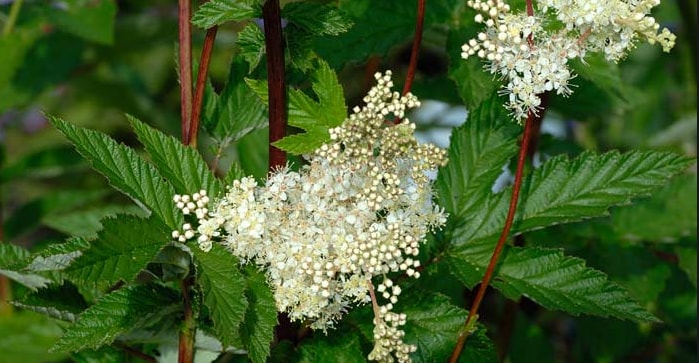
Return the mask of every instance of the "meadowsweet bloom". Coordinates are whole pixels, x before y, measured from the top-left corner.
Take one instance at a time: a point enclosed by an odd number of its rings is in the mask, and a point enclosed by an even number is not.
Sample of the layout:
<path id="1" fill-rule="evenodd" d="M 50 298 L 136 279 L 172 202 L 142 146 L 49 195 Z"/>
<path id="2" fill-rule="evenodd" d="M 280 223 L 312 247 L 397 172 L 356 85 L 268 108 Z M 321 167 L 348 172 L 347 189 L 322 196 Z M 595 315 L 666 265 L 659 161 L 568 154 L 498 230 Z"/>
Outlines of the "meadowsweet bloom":
<path id="1" fill-rule="evenodd" d="M 446 164 L 445 151 L 431 145 L 418 144 L 413 134 L 415 126 L 404 118 L 407 109 L 419 106 L 417 98 L 411 94 L 403 95 L 392 91 L 391 72 L 376 75 L 377 84 L 364 99 L 365 105 L 357 108 L 339 127 L 330 130 L 331 141 L 306 157 L 308 162 L 297 172 L 284 168 L 272 171 L 262 186 L 250 177 L 235 181 L 223 197 L 211 204 L 203 191 L 191 196 L 174 196 L 175 205 L 186 214 L 193 213 L 197 216 L 196 227 L 188 224 L 172 235 L 181 242 L 195 238 L 202 250 L 208 250 L 216 243 L 220 243 L 243 261 L 255 263 L 265 269 L 267 278 L 273 290 L 278 310 L 288 313 L 291 320 L 310 320 L 312 328 L 325 330 L 333 325 L 351 305 L 369 302 L 373 278 L 382 278 L 380 298 L 387 301 L 376 318 L 376 348 L 369 357 L 374 360 L 408 362 L 414 347 L 402 343 L 403 333 L 398 328 L 405 323 L 405 316 L 391 312 L 401 289 L 386 278 L 387 274 L 397 272 L 416 278 L 420 276 L 418 255 L 421 242 L 428 232 L 446 223 L 446 216 L 442 209 L 432 203 L 433 194 L 427 172 Z M 397 125 L 392 122 L 396 117 L 403 120 Z"/>
<path id="2" fill-rule="evenodd" d="M 485 60 L 487 70 L 505 80 L 502 93 L 508 96 L 506 107 L 512 111 L 514 117 L 521 121 L 530 112 L 536 113 L 540 105 L 539 94 L 550 90 L 564 96 L 570 95 L 569 80 L 575 76 L 568 66 L 568 60 L 576 58 L 583 60 L 587 52 L 602 52 L 608 60 L 616 62 L 624 57 L 638 39 L 660 44 L 667 53 L 675 44 L 675 36 L 666 29 L 659 31 L 659 24 L 649 14 L 652 8 L 659 4 L 659 0 L 538 0 L 538 14 L 531 16 L 524 13 L 512 13 L 509 5 L 502 0 L 470 0 L 467 4 L 479 12 L 474 21 L 485 24 L 485 29 L 462 46 L 462 58 L 466 59 L 474 55 Z M 552 12 L 563 26 L 549 26 L 546 12 Z"/>

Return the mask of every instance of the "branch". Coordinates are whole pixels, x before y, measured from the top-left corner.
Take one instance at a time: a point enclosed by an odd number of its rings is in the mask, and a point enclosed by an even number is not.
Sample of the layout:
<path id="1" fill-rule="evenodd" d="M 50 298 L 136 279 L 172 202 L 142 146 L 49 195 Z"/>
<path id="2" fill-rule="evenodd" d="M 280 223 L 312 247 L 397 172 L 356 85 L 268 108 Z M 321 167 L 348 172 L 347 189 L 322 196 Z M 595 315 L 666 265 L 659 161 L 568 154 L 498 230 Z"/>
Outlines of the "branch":
<path id="1" fill-rule="evenodd" d="M 179 73 L 180 81 L 181 121 L 182 142 L 186 145 L 190 145 L 190 126 L 192 111 L 192 71 L 191 26 L 190 22 L 191 16 L 191 5 L 190 0 L 179 0 L 178 22 L 179 28 Z"/>
<path id="2" fill-rule="evenodd" d="M 191 287 L 193 284 L 193 278 L 188 277 L 180 282 L 182 292 L 184 316 L 183 324 L 179 332 L 178 355 L 178 363 L 192 363 L 194 358 L 194 341 L 196 328 L 192 309 L 191 292 Z"/>
<path id="3" fill-rule="evenodd" d="M 192 105 L 191 123 L 189 125 L 188 135 L 189 139 L 187 145 L 194 147 L 196 147 L 197 142 L 197 138 L 203 99 L 210 61 L 215 39 L 217 32 L 217 26 L 213 26 L 207 30 L 200 59 Z"/>
<path id="4" fill-rule="evenodd" d="M 271 144 L 285 137 L 287 124 L 286 111 L 286 94 L 284 52 L 282 38 L 281 18 L 279 0 L 267 0 L 263 7 L 263 14 L 266 52 L 267 56 L 268 92 L 269 102 L 269 170 L 282 167 L 286 165 L 286 153 Z"/>
<path id="5" fill-rule="evenodd" d="M 411 89 L 417 67 L 417 62 L 422 38 L 425 10 L 425 0 L 418 0 L 417 16 L 414 36 L 413 40 L 409 65 L 403 90 L 403 95 L 407 94 Z"/>

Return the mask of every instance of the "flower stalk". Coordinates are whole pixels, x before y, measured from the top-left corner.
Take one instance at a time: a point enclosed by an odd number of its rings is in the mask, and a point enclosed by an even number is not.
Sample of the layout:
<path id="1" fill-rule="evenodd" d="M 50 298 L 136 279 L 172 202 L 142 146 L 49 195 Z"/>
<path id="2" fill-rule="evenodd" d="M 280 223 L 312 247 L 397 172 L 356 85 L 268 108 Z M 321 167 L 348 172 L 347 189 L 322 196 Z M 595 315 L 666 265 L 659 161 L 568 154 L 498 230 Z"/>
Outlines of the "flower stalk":
<path id="1" fill-rule="evenodd" d="M 267 57 L 267 73 L 269 108 L 269 171 L 286 166 L 286 153 L 273 145 L 274 142 L 283 138 L 286 134 L 287 121 L 286 102 L 286 92 L 284 51 L 282 38 L 281 15 L 279 0 L 267 0 L 263 7 L 263 13 L 266 53 Z"/>

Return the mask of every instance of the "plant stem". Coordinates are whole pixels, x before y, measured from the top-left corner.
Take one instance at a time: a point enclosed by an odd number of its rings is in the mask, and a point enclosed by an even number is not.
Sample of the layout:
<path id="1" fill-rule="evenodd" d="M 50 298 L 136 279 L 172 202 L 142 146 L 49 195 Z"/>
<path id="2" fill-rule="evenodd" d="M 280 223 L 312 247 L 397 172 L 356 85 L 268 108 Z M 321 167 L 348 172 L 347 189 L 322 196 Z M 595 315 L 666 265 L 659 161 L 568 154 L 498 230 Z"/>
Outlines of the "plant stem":
<path id="1" fill-rule="evenodd" d="M 15 0 L 12 5 L 9 12 L 7 20 L 3 28 L 3 36 L 6 36 L 10 34 L 14 28 L 17 19 L 21 8 L 23 4 L 23 0 Z"/>
<path id="2" fill-rule="evenodd" d="M 279 0 L 267 0 L 263 7 L 263 14 L 266 52 L 267 56 L 267 72 L 269 107 L 269 171 L 286 166 L 286 153 L 271 144 L 285 137 L 287 124 L 286 111 L 286 94 L 284 52 L 282 38 L 281 18 Z"/>
<path id="3" fill-rule="evenodd" d="M 418 0 L 417 9 L 417 13 L 415 31 L 411 51 L 410 59 L 403 91 L 403 95 L 404 95 L 410 92 L 415 75 L 420 47 L 422 38 L 425 10 L 425 0 Z"/>
<path id="4" fill-rule="evenodd" d="M 191 122 L 189 126 L 188 136 L 189 135 L 188 145 L 196 148 L 198 132 L 204 93 L 212 51 L 217 32 L 217 26 L 213 26 L 207 30 L 200 59 L 195 88 L 192 106 Z"/>
<path id="5" fill-rule="evenodd" d="M 527 156 L 527 152 L 534 124 L 533 120 L 534 114 L 530 110 L 526 121 L 523 138 L 520 148 L 511 199 L 504 227 L 492 255 L 484 276 L 466 320 L 465 326 L 469 325 L 476 314 L 479 308 L 493 274 L 501 253 L 504 247 L 515 216 L 516 208 L 521 187 L 524 166 Z M 468 332 L 464 331 L 460 335 L 450 358 L 449 362 L 453 363 L 457 362 L 468 336 Z"/>
<path id="6" fill-rule="evenodd" d="M 192 363 L 194 356 L 194 340 L 196 328 L 193 314 L 191 296 L 191 287 L 193 284 L 193 278 L 188 277 L 180 282 L 182 292 L 184 317 L 183 324 L 179 333 L 178 356 L 178 363 Z"/>
<path id="7" fill-rule="evenodd" d="M 179 0 L 178 22 L 179 28 L 179 54 L 178 58 L 179 62 L 180 91 L 181 111 L 181 121 L 182 143 L 189 146 L 191 142 L 190 133 L 190 125 L 192 113 L 192 60 L 191 37 L 191 0 Z"/>

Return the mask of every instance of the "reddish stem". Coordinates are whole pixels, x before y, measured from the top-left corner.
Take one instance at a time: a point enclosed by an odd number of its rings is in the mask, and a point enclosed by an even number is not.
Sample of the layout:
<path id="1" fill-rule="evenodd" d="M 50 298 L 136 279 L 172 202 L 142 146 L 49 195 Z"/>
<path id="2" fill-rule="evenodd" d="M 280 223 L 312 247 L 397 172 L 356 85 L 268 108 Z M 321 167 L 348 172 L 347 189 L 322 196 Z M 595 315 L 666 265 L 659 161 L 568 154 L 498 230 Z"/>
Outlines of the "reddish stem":
<path id="1" fill-rule="evenodd" d="M 411 51 L 410 59 L 403 91 L 403 95 L 407 94 L 411 89 L 417 67 L 418 57 L 422 38 L 425 10 L 425 0 L 418 0 L 416 23 L 414 36 Z"/>
<path id="2" fill-rule="evenodd" d="M 181 114 L 181 123 L 182 141 L 185 145 L 189 145 L 190 137 L 190 126 L 192 111 L 192 81 L 191 38 L 191 26 L 190 22 L 191 16 L 191 5 L 190 0 L 179 0 L 178 22 L 179 24 L 179 63 Z"/>
<path id="3" fill-rule="evenodd" d="M 200 59 L 192 105 L 192 109 L 191 122 L 189 126 L 187 145 L 194 147 L 196 147 L 197 141 L 198 131 L 203 100 L 204 93 L 212 51 L 217 32 L 217 26 L 213 26 L 207 30 Z"/>
<path id="4" fill-rule="evenodd" d="M 195 324 L 192 307 L 191 294 L 191 287 L 193 283 L 193 278 L 186 278 L 180 282 L 183 299 L 183 310 L 184 316 L 183 325 L 180 330 L 179 334 L 178 353 L 178 363 L 192 363 L 194 356 L 194 350 Z"/>
<path id="5" fill-rule="evenodd" d="M 286 153 L 272 145 L 272 143 L 281 139 L 286 135 L 287 120 L 286 117 L 286 92 L 285 75 L 284 52 L 282 38 L 281 18 L 279 0 L 267 0 L 263 7 L 263 14 L 267 63 L 268 96 L 269 100 L 269 171 L 286 165 Z"/>
<path id="6" fill-rule="evenodd" d="M 475 316 L 479 308 L 493 274 L 496 266 L 505 244 L 513 223 L 522 182 L 523 171 L 526 159 L 530 141 L 533 131 L 535 122 L 533 122 L 534 114 L 530 110 L 526 121 L 523 138 L 519 152 L 517 165 L 510 203 L 504 227 L 494 250 L 482 281 L 468 315 L 465 326 L 469 325 Z M 468 332 L 464 331 L 460 336 L 450 358 L 449 362 L 453 363 L 457 362 L 468 336 Z"/>
<path id="7" fill-rule="evenodd" d="M 138 350 L 128 346 L 122 343 L 116 342 L 115 346 L 129 354 L 142 360 L 149 363 L 157 363 L 157 359 L 142 352 Z"/>

